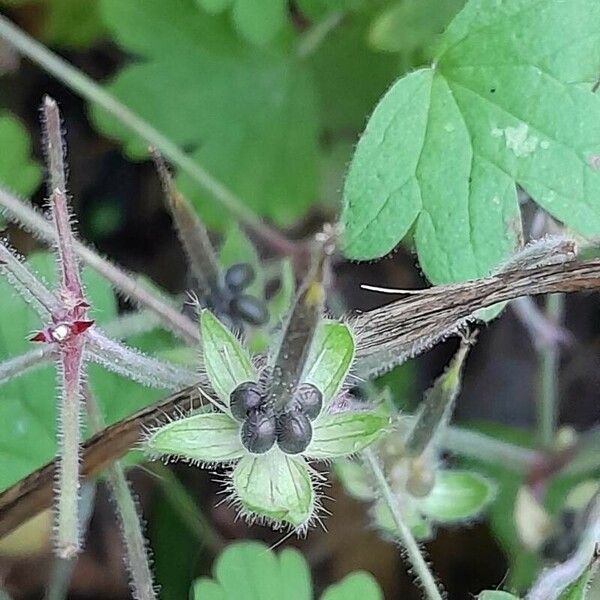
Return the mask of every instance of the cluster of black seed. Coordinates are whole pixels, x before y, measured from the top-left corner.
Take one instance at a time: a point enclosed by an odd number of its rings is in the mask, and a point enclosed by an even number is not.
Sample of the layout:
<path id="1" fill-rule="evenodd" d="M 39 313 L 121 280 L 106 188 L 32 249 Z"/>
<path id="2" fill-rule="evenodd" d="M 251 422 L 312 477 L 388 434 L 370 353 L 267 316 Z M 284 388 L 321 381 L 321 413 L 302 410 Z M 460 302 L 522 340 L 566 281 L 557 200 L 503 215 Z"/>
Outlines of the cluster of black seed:
<path id="1" fill-rule="evenodd" d="M 249 263 L 237 263 L 227 269 L 221 282 L 217 282 L 211 286 L 212 290 L 208 296 L 204 298 L 206 305 L 227 328 L 242 330 L 245 324 L 257 326 L 265 325 L 269 319 L 268 309 L 264 300 L 247 293 L 247 289 L 255 279 L 256 275 L 254 268 Z"/>
<path id="2" fill-rule="evenodd" d="M 302 384 L 295 393 L 292 402 L 282 411 L 276 412 L 258 383 L 252 382 L 244 382 L 236 387 L 230 395 L 230 409 L 233 417 L 242 422 L 241 439 L 244 446 L 250 453 L 259 454 L 267 452 L 276 442 L 281 450 L 288 454 L 297 454 L 303 452 L 308 446 L 312 438 L 312 422 L 318 415 L 322 406 L 322 394 L 313 384 Z"/>

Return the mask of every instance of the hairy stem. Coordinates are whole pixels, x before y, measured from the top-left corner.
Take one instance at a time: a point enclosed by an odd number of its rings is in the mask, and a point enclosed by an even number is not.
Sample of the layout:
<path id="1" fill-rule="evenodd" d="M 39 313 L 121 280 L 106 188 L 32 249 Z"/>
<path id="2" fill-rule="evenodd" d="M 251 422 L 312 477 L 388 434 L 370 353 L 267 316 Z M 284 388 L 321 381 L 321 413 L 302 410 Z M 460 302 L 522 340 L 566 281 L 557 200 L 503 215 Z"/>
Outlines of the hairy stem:
<path id="1" fill-rule="evenodd" d="M 81 440 L 80 421 L 80 402 L 84 341 L 80 337 L 66 343 L 60 347 L 62 388 L 60 407 L 60 436 L 57 500 L 57 555 L 66 559 L 74 557 L 80 549 L 81 541 L 80 532 L 79 497 L 79 449 Z"/>
<path id="2" fill-rule="evenodd" d="M 48 166 L 48 195 L 52 194 L 56 189 L 66 193 L 66 173 L 64 161 L 65 150 L 61 130 L 61 119 L 57 104 L 51 97 L 45 95 L 42 106 L 43 116 L 44 148 L 46 155 L 46 162 Z"/>
<path id="3" fill-rule="evenodd" d="M 137 506 L 121 463 L 117 461 L 107 469 L 106 476 L 109 485 L 115 502 L 125 548 L 125 563 L 130 577 L 133 596 L 136 600 L 152 600 L 156 598 L 152 574 L 149 563 L 145 539 L 143 533 Z M 96 400 L 87 385 L 85 391 L 86 406 L 91 427 L 94 432 L 98 432 L 105 426 Z"/>
<path id="4" fill-rule="evenodd" d="M 426 596 L 430 600 L 443 600 L 443 597 L 428 566 L 410 529 L 405 522 L 396 498 L 389 485 L 378 459 L 372 450 L 368 449 L 363 452 L 364 462 L 374 478 L 376 485 L 392 516 L 399 535 L 399 540 L 406 552 L 410 562 Z"/>
<path id="5" fill-rule="evenodd" d="M 295 250 L 294 244 L 279 233 L 267 225 L 256 215 L 228 188 L 187 155 L 169 138 L 157 130 L 86 75 L 38 42 L 4 17 L 0 16 L 0 38 L 4 40 L 76 93 L 107 111 L 123 125 L 157 148 L 174 164 L 184 172 L 228 211 L 254 232 L 256 236 L 275 250 L 285 254 L 293 254 Z"/>
<path id="6" fill-rule="evenodd" d="M 559 399 L 558 384 L 558 373 L 560 356 L 559 347 L 557 343 L 547 345 L 539 350 L 540 372 L 538 406 L 538 440 L 540 445 L 548 450 L 553 444 L 557 424 Z M 558 327 L 562 319 L 564 310 L 564 294 L 551 294 L 546 299 L 546 317 Z"/>
<path id="7" fill-rule="evenodd" d="M 157 314 L 164 326 L 169 330 L 191 343 L 197 343 L 200 339 L 197 325 L 190 319 L 181 314 L 178 310 L 156 294 L 150 292 L 144 284 L 117 267 L 75 239 L 73 246 L 75 252 L 83 262 L 106 279 L 125 297 L 130 299 L 140 306 L 145 307 Z M 50 223 L 28 203 L 19 199 L 0 186 L 0 204 L 7 219 L 21 225 L 51 246 L 56 243 L 55 231 Z M 0 252 L 0 262 L 4 259 Z M 0 27 L 3 21 L 0 15 Z"/>
<path id="8" fill-rule="evenodd" d="M 140 352 L 107 337 L 95 328 L 86 332 L 88 343 L 86 350 L 86 357 L 101 365 L 105 368 L 146 386 L 171 390 L 189 385 L 197 381 L 198 377 L 197 373 L 182 366 L 176 365 L 147 356 Z"/>
<path id="9" fill-rule="evenodd" d="M 43 600 L 64 600 L 67 598 L 72 575 L 76 560 L 72 558 L 70 559 L 55 557 L 52 571 L 45 595 Z M 80 500 L 81 527 L 83 531 L 87 530 L 93 510 L 96 491 L 96 482 L 92 481 L 88 481 L 83 485 Z"/>
<path id="10" fill-rule="evenodd" d="M 48 362 L 56 355 L 56 350 L 53 346 L 47 345 L 37 347 L 30 351 L 0 363 L 0 384 L 4 383 L 14 378 L 24 374 L 31 369 Z"/>
<path id="11" fill-rule="evenodd" d="M 4 274 L 11 285 L 23 299 L 37 312 L 39 316 L 45 319 L 59 306 L 58 300 L 55 295 L 51 293 L 15 255 L 5 244 L 0 241 L 0 271 Z"/>

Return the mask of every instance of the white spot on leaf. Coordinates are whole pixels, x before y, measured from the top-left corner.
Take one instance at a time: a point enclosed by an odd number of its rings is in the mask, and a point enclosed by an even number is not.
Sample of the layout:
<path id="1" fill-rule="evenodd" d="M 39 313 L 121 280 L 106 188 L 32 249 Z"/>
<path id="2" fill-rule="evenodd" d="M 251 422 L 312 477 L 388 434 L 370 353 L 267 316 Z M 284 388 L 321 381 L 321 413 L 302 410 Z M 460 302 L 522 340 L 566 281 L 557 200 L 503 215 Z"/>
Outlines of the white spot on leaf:
<path id="1" fill-rule="evenodd" d="M 529 128 L 525 123 L 521 123 L 515 127 L 508 127 L 504 129 L 497 128 L 493 128 L 491 133 L 493 137 L 504 137 L 507 148 L 511 150 L 519 158 L 528 156 L 534 152 L 540 144 L 539 138 L 533 135 L 529 135 Z M 541 146 L 544 148 L 548 147 L 548 142 L 542 142 Z"/>

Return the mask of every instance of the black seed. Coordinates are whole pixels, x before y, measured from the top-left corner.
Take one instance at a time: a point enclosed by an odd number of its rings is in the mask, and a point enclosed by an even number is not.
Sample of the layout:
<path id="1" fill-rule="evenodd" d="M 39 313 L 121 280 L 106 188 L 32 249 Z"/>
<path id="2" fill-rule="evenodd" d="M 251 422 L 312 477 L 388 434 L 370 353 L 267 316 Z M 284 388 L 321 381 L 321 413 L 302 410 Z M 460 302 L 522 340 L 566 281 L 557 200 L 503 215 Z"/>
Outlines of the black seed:
<path id="1" fill-rule="evenodd" d="M 289 411 L 278 416 L 277 423 L 277 441 L 279 446 L 282 451 L 288 454 L 298 454 L 304 451 L 308 446 L 312 438 L 312 426 L 307 416 L 302 411 Z"/>
<path id="2" fill-rule="evenodd" d="M 270 412 L 265 412 L 257 410 L 251 412 L 243 423 L 241 431 L 241 439 L 242 443 L 247 450 L 254 454 L 262 454 L 268 451 L 274 444 L 276 437 L 276 421 L 274 415 Z"/>
<path id="3" fill-rule="evenodd" d="M 261 391 L 257 383 L 248 381 L 240 384 L 231 392 L 229 404 L 232 415 L 239 421 L 244 421 L 251 410 L 258 408 L 264 401 Z"/>
<path id="4" fill-rule="evenodd" d="M 258 326 L 266 324 L 269 318 L 268 311 L 264 302 L 250 295 L 243 294 L 235 298 L 231 302 L 231 312 L 236 316 L 253 325 Z"/>
<path id="5" fill-rule="evenodd" d="M 252 266 L 247 263 L 239 263 L 231 266 L 225 273 L 225 283 L 232 292 L 239 292 L 247 288 L 255 279 L 255 272 Z"/>
<path id="6" fill-rule="evenodd" d="M 319 415 L 323 404 L 323 398 L 322 394 L 318 388 L 311 384 L 305 383 L 300 386 L 295 395 L 294 399 L 299 409 L 312 421 Z"/>

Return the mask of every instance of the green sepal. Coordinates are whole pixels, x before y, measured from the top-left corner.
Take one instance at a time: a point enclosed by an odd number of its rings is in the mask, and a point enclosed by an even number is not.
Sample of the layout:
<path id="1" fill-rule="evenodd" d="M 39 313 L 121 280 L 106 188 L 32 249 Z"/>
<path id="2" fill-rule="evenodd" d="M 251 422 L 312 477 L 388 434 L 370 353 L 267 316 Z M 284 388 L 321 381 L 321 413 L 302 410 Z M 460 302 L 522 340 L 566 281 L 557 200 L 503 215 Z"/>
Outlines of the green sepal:
<path id="1" fill-rule="evenodd" d="M 508 592 L 503 591 L 499 590 L 485 590 L 478 595 L 478 600 L 520 600 L 520 598 Z"/>
<path id="2" fill-rule="evenodd" d="M 354 357 L 355 347 L 354 340 L 351 330 L 346 324 L 325 319 L 319 326 L 311 346 L 310 352 L 302 378 L 303 382 L 310 383 L 316 386 L 323 395 L 323 406 L 325 407 L 335 398 L 348 374 Z"/>
<path id="3" fill-rule="evenodd" d="M 495 485 L 480 474 L 464 470 L 442 470 L 437 473 L 435 484 L 430 494 L 419 501 L 419 510 L 435 521 L 447 523 L 465 520 L 476 516 L 494 499 L 496 491 Z"/>
<path id="4" fill-rule="evenodd" d="M 307 465 L 301 457 L 288 456 L 276 448 L 260 456 L 249 455 L 244 457 L 235 468 L 232 475 L 233 489 L 244 510 L 276 523 L 287 523 L 298 528 L 305 526 L 310 520 L 313 514 L 315 505 L 315 495 Z"/>
<path id="5" fill-rule="evenodd" d="M 317 459 L 324 459 L 341 457 L 351 455 L 360 452 L 379 438 L 389 423 L 389 417 L 373 412 L 345 412 L 334 414 L 321 414 L 314 423 L 312 440 L 305 453 L 309 457 Z"/>
<path id="6" fill-rule="evenodd" d="M 248 352 L 228 329 L 214 316 L 207 310 L 203 310 L 200 318 L 204 366 L 212 386 L 219 398 L 228 406 L 230 393 L 241 383 L 248 381 L 256 381 L 257 373 L 252 363 Z"/>
<path id="7" fill-rule="evenodd" d="M 227 415 L 214 412 L 200 414 L 177 420 L 167 424 L 153 432 L 146 441 L 146 451 L 150 454 L 165 456 L 175 456 L 186 460 L 207 463 L 227 462 L 241 458 L 247 452 L 242 445 L 240 437 L 240 425 Z"/>

